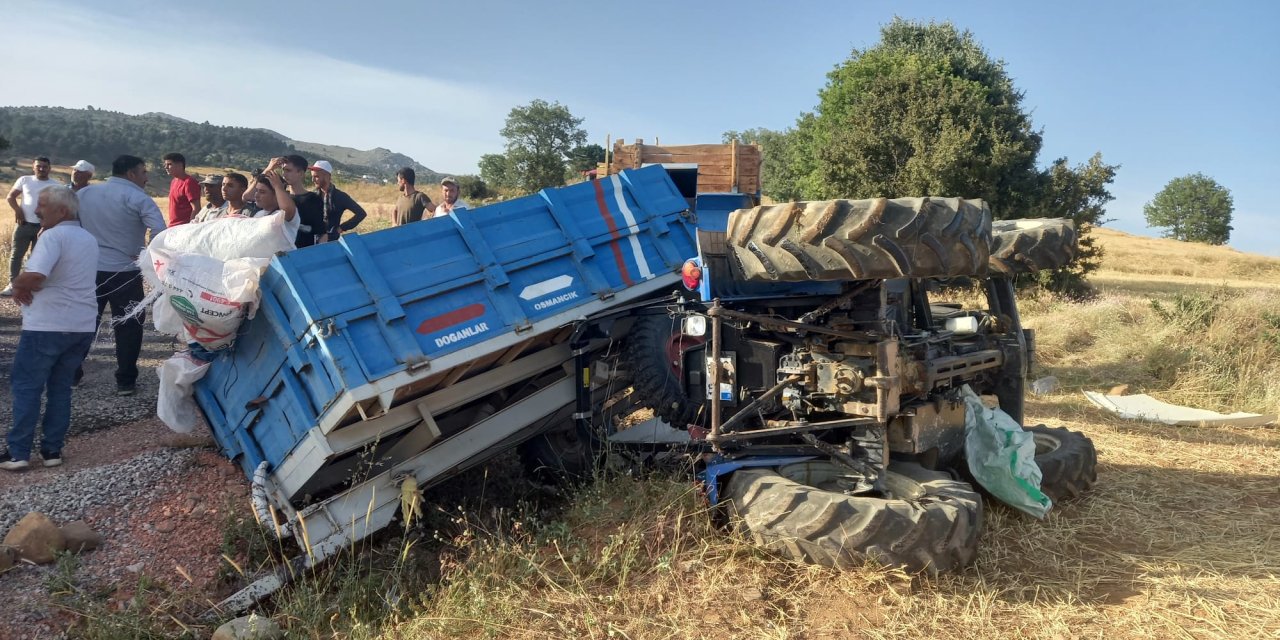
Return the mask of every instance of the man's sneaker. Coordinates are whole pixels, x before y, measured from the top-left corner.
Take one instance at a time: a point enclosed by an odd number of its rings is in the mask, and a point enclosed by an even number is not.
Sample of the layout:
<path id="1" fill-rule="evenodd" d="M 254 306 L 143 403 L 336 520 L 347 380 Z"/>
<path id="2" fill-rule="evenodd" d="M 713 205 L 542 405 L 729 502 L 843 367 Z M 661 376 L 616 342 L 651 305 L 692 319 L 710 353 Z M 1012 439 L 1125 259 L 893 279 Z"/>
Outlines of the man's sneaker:
<path id="1" fill-rule="evenodd" d="M 122 397 L 127 396 L 132 396 L 136 394 L 136 386 L 131 384 L 129 385 L 117 385 L 117 395 Z"/>
<path id="2" fill-rule="evenodd" d="M 42 455 L 43 462 L 43 466 L 47 468 L 52 467 L 57 467 L 63 465 L 63 458 L 60 452 L 56 454 Z"/>
<path id="3" fill-rule="evenodd" d="M 3 290 L 0 290 L 0 296 L 7 297 L 11 297 L 13 294 L 13 289 L 11 285 L 7 285 Z"/>
<path id="4" fill-rule="evenodd" d="M 20 471 L 27 470 L 30 466 L 29 462 L 25 460 L 17 460 L 5 456 L 2 462 L 0 462 L 0 470 L 9 471 Z"/>

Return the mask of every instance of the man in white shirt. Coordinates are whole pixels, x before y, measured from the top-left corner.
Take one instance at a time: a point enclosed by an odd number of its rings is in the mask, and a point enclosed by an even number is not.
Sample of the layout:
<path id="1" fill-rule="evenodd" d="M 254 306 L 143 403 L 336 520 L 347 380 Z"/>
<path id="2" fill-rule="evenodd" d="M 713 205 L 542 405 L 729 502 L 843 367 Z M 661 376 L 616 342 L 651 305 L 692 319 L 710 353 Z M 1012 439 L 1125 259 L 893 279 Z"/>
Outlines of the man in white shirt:
<path id="1" fill-rule="evenodd" d="M 454 211 L 461 211 L 469 208 L 469 205 L 459 197 L 459 187 L 455 179 L 451 177 L 446 177 L 441 181 L 442 198 L 442 202 L 436 206 L 434 217 L 443 217 Z"/>
<path id="2" fill-rule="evenodd" d="M 0 455 L 0 470 L 17 471 L 27 469 L 37 423 L 40 419 L 42 395 L 46 400 L 42 425 L 41 456 L 45 467 L 59 466 L 63 461 L 62 451 L 71 416 L 71 391 L 74 375 L 91 347 L 97 323 L 96 282 L 99 249 L 97 239 L 78 225 L 78 198 L 70 189 L 47 189 L 38 196 L 37 216 L 44 231 L 23 272 L 13 283 L 13 297 L 22 309 L 22 329 L 12 366 L 13 423 L 6 439 L 7 451 Z"/>
<path id="3" fill-rule="evenodd" d="M 12 238 L 12 253 L 10 263 L 10 284 L 0 291 L 0 296 L 12 296 L 12 281 L 18 277 L 21 270 L 23 260 L 29 251 L 34 249 L 40 228 L 40 224 L 36 216 L 37 200 L 39 193 L 50 187 L 62 184 L 50 178 L 51 164 L 49 158 L 41 156 L 34 159 L 32 166 L 33 174 L 19 177 L 8 195 L 8 202 L 14 212 L 16 224 Z"/>

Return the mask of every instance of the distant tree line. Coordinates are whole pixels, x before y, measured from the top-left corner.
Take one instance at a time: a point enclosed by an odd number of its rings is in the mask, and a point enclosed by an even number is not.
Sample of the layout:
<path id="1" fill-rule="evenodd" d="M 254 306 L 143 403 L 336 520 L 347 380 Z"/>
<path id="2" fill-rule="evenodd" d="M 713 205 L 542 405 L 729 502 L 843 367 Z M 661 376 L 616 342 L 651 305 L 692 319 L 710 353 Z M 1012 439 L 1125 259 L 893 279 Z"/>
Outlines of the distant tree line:
<path id="1" fill-rule="evenodd" d="M 174 151 L 182 153 L 190 165 L 247 169 L 265 166 L 272 157 L 299 152 L 279 134 L 263 129 L 195 123 L 164 114 L 132 115 L 90 107 L 83 109 L 52 107 L 0 107 L 0 136 L 10 142 L 9 154 L 20 156 L 48 156 L 57 164 L 68 164 L 80 159 L 88 160 L 98 166 L 109 168 L 112 160 L 122 154 L 136 155 L 159 167 L 161 155 Z M 332 158 L 322 158 L 330 160 L 336 169 L 357 176 L 367 174 L 389 178 L 399 167 L 374 167 L 355 165 Z M 420 179 L 439 179 L 440 174 L 418 166 Z M 308 160 L 321 159 L 302 151 Z"/>
<path id="2" fill-rule="evenodd" d="M 154 163 L 165 153 L 176 151 L 183 153 L 189 164 L 222 167 L 246 167 L 265 166 L 271 157 L 292 153 L 294 148 L 265 130 L 194 123 L 160 115 L 132 115 L 97 109 L 71 109 L 55 107 L 0 107 L 0 131 L 11 143 L 10 152 L 19 155 L 47 155 L 57 164 L 67 164 L 83 158 L 106 168 L 116 156 L 124 154 L 137 155 Z"/>

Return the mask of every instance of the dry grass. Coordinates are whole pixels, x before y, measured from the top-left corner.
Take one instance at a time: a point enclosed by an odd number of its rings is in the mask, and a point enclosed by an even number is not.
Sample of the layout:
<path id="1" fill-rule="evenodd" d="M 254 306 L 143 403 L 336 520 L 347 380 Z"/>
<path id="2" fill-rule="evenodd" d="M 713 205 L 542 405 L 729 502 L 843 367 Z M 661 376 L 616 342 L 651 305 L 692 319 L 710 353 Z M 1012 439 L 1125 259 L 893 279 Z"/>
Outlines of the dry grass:
<path id="1" fill-rule="evenodd" d="M 415 618 L 383 631 L 379 638 L 501 637 L 506 638 L 793 638 L 1042 637 L 1151 638 L 1196 637 L 1235 638 L 1273 637 L 1280 629 L 1280 542 L 1273 532 L 1280 523 L 1280 435 L 1275 431 L 1207 431 L 1122 423 L 1069 396 L 1032 403 L 1032 419 L 1068 423 L 1092 436 L 1102 455 L 1098 488 L 1084 501 L 1059 506 L 1044 523 L 1005 510 L 990 508 L 978 562 L 962 573 L 931 579 L 871 568 L 836 571 L 779 561 L 710 526 L 701 505 L 683 479 L 612 478 L 581 493 L 562 520 L 527 534 L 487 534 L 457 541 L 464 560 L 447 570 L 439 590 L 425 595 Z"/>
<path id="2" fill-rule="evenodd" d="M 1181 284 L 1214 285 L 1224 284 L 1247 287 L 1262 287 L 1280 286 L 1280 259 L 1245 253 L 1226 247 L 1137 236 L 1105 228 L 1095 228 L 1094 233 L 1098 243 L 1105 251 L 1102 267 L 1094 278 L 1104 285 L 1129 281 L 1146 282 L 1173 282 Z"/>

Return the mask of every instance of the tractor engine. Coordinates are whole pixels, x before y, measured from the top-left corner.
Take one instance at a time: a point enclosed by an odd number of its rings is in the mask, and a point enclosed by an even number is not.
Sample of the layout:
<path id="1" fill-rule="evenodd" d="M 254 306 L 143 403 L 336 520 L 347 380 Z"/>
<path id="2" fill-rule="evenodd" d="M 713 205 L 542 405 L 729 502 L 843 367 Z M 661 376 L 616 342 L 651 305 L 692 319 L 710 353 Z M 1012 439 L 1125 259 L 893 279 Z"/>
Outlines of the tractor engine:
<path id="1" fill-rule="evenodd" d="M 718 392 L 726 438 L 762 442 L 760 437 L 773 432 L 791 434 L 805 431 L 845 431 L 881 433 L 890 452 L 948 455 L 959 451 L 963 439 L 964 409 L 956 390 L 968 383 L 980 394 L 990 395 L 1010 376 L 1023 377 L 1020 338 L 1007 330 L 1008 320 L 988 311 L 963 309 L 957 305 L 928 305 L 922 281 L 899 280 L 865 284 L 837 300 L 813 307 L 716 308 L 697 314 L 699 327 L 720 320 L 720 389 L 713 388 L 709 355 L 711 343 L 705 340 L 684 354 L 685 389 L 689 398 L 708 405 Z M 705 405 L 699 415 L 710 415 Z"/>

